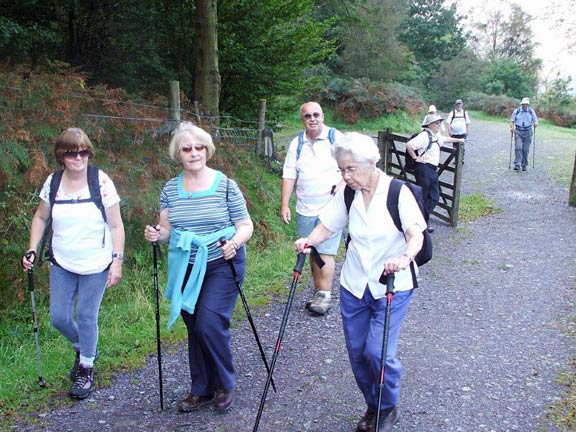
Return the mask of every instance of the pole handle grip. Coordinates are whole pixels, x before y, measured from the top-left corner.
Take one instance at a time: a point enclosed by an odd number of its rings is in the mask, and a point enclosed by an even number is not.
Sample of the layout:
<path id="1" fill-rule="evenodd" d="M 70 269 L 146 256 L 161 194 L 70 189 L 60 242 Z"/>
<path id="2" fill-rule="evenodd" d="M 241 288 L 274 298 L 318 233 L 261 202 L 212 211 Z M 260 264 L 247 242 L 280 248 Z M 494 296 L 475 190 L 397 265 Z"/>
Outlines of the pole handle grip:
<path id="1" fill-rule="evenodd" d="M 304 253 L 298 253 L 297 257 L 297 261 L 295 266 L 294 268 L 294 272 L 301 274 L 306 258 L 306 254 Z"/>
<path id="2" fill-rule="evenodd" d="M 392 294 L 394 290 L 394 286 L 395 274 L 393 273 L 391 273 L 387 275 L 387 279 L 386 284 L 387 288 L 386 290 L 386 294 Z"/>

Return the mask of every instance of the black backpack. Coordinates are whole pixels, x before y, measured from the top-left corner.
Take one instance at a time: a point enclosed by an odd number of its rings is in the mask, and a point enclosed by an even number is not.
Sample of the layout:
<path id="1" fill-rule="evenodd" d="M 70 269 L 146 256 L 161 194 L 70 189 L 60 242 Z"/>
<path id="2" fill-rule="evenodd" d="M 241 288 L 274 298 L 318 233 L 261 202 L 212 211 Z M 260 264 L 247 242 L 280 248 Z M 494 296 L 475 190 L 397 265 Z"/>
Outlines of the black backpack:
<path id="1" fill-rule="evenodd" d="M 387 208 L 398 230 L 403 233 L 398 207 L 399 196 L 402 185 L 405 185 L 413 195 L 423 216 L 425 215 L 425 210 L 422 196 L 421 187 L 412 183 L 406 182 L 396 179 L 392 179 L 387 198 Z M 414 288 L 418 287 L 416 274 L 413 262 L 420 266 L 424 265 L 432 259 L 433 253 L 433 245 L 430 233 L 425 229 L 423 232 L 423 244 L 421 249 L 415 257 L 414 261 L 410 263 L 413 284 Z M 344 198 L 346 207 L 348 214 L 355 195 L 355 191 L 346 185 L 344 192 Z M 350 242 L 350 234 L 347 239 L 346 245 Z"/>
<path id="2" fill-rule="evenodd" d="M 102 200 L 99 182 L 99 168 L 89 164 L 87 172 L 87 181 L 90 194 L 90 198 L 75 200 L 60 200 L 56 201 L 56 196 L 62 179 L 63 169 L 55 171 L 52 176 L 50 184 L 49 201 L 51 208 L 51 213 L 55 203 L 62 204 L 78 203 L 93 202 L 100 211 L 105 223 L 107 222 L 106 212 Z M 41 243 L 39 257 L 39 267 L 45 259 L 54 262 L 51 246 L 46 250 L 46 244 L 51 242 L 52 220 L 51 214 L 46 224 Z M 103 236 L 102 245 L 104 248 L 105 234 Z"/>
<path id="3" fill-rule="evenodd" d="M 418 156 L 422 155 L 429 151 L 432 146 L 433 142 L 434 142 L 432 132 L 427 128 L 423 129 L 425 130 L 413 134 L 408 138 L 408 142 L 423 132 L 427 132 L 429 140 L 428 146 L 426 148 L 422 153 L 416 152 Z M 405 159 L 405 171 L 413 174 L 415 170 L 416 166 L 415 158 L 414 160 L 406 150 Z"/>

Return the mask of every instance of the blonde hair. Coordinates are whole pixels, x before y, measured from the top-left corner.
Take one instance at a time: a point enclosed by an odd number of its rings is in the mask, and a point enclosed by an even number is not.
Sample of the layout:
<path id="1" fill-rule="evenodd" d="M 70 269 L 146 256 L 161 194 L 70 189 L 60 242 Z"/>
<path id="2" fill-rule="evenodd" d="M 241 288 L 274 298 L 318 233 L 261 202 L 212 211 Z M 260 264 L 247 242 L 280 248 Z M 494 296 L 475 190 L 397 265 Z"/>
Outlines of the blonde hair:
<path id="1" fill-rule="evenodd" d="M 180 149 L 182 136 L 186 133 L 192 136 L 198 143 L 206 146 L 207 156 L 207 161 L 215 154 L 215 147 L 211 136 L 209 133 L 189 122 L 181 122 L 174 132 L 170 142 L 168 151 L 171 159 L 178 162 L 177 155 Z"/>

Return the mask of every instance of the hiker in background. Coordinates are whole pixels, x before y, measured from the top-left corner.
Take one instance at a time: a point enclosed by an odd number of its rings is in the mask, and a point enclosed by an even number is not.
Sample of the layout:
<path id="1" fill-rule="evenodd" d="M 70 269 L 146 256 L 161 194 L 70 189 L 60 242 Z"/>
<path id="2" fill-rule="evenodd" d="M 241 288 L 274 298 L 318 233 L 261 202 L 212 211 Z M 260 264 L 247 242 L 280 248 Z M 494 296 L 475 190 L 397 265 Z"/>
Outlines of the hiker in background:
<path id="1" fill-rule="evenodd" d="M 341 183 L 337 165 L 332 153 L 332 144 L 342 135 L 339 131 L 324 125 L 324 114 L 320 105 L 315 102 L 307 102 L 300 107 L 300 118 L 306 129 L 291 141 L 284 164 L 281 191 L 280 216 L 284 223 L 289 224 L 292 217 L 289 205 L 291 196 L 296 185 L 296 223 L 299 237 L 306 237 L 318 223 L 318 215 L 321 208 L 329 202 Z M 311 300 L 307 302 L 306 307 L 314 315 L 325 315 L 331 307 L 331 290 L 335 269 L 335 257 L 340 244 L 341 233 L 337 232 L 317 250 L 325 264 L 321 269 L 315 260 L 311 260 L 312 274 L 316 291 Z"/>
<path id="2" fill-rule="evenodd" d="M 462 138 L 466 139 L 469 133 L 470 129 L 470 119 L 468 113 L 463 108 L 463 103 L 461 99 L 457 99 L 455 102 L 454 109 L 448 115 L 446 119 L 446 123 L 448 124 L 448 128 L 449 136 L 455 138 Z"/>
<path id="3" fill-rule="evenodd" d="M 52 206 L 50 199 L 52 180 L 58 173 L 52 173 L 45 182 L 40 192 L 40 203 L 32 220 L 28 250 L 22 258 L 23 267 L 27 270 L 34 266 L 38 246 L 51 219 L 52 238 L 50 248 L 50 319 L 55 328 L 71 343 L 75 358 L 74 365 L 69 374 L 73 384 L 68 395 L 75 399 L 84 399 L 90 394 L 94 384 L 94 364 L 97 354 L 99 309 L 106 288 L 116 285 L 122 277 L 122 271 L 125 234 L 119 206 L 120 198 L 111 179 L 102 171 L 89 168 L 89 160 L 95 156 L 95 150 L 89 138 L 80 128 L 69 128 L 62 132 L 55 144 L 55 159 L 63 168 L 59 185 L 54 185 L 55 199 Z M 91 192 L 90 181 L 94 181 L 100 190 L 99 203 L 105 209 L 103 214 Z M 91 171 L 96 177 L 91 179 Z"/>
<path id="4" fill-rule="evenodd" d="M 440 197 L 440 188 L 437 170 L 440 160 L 440 147 L 446 142 L 465 142 L 464 138 L 454 138 L 444 136 L 439 133 L 443 118 L 436 114 L 426 116 L 422 124 L 423 131 L 406 143 L 406 153 L 415 160 L 416 164 L 414 172 L 416 182 L 422 189 L 422 197 L 424 201 L 426 223 L 429 224 L 429 218 L 438 202 Z M 432 233 L 434 229 L 428 225 L 428 232 Z"/>
<path id="5" fill-rule="evenodd" d="M 402 366 L 396 355 L 400 328 L 413 295 L 413 282 L 410 265 L 423 243 L 423 231 L 426 227 L 425 221 L 414 197 L 407 187 L 402 186 L 398 206 L 403 233 L 397 229 L 387 208 L 387 198 L 392 178 L 376 167 L 381 154 L 371 137 L 351 131 L 336 142 L 334 152 L 342 178 L 349 187 L 355 191 L 349 213 L 346 207 L 343 188 L 337 192 L 334 198 L 321 211 L 319 216 L 320 222 L 311 233 L 295 242 L 295 248 L 298 253 L 309 251 L 309 246 L 319 247 L 335 233 L 339 233 L 347 224 L 351 238 L 340 275 L 340 304 L 345 340 L 351 366 L 358 386 L 364 397 L 367 408 L 355 431 L 373 431 L 377 410 L 381 412 L 380 432 L 391 432 L 398 417 L 398 407 Z M 394 295 L 391 310 L 388 341 L 385 364 L 385 379 L 381 406 L 378 407 L 379 383 L 384 325 L 386 317 L 386 286 L 378 281 L 385 270 L 389 273 L 395 272 Z"/>
<path id="6" fill-rule="evenodd" d="M 169 243 L 168 270 L 166 297 L 171 300 L 169 327 L 182 315 L 188 334 L 188 355 L 191 383 L 190 392 L 178 405 L 179 412 L 192 412 L 213 402 L 216 412 L 224 413 L 233 405 L 236 378 L 231 347 L 230 322 L 239 291 L 227 260 L 232 260 L 237 272 L 239 283 L 243 283 L 246 266 L 246 253 L 244 245 L 252 236 L 253 224 L 248 212 L 245 199 L 236 182 L 228 178 L 221 172 L 207 166 L 207 161 L 215 154 L 215 147 L 210 134 L 189 122 L 182 122 L 176 130 L 169 145 L 169 156 L 182 166 L 182 172 L 167 182 L 160 195 L 160 216 L 158 225 L 145 227 L 144 238 L 151 242 Z M 219 240 L 223 236 L 228 241 L 222 246 Z"/>
<path id="7" fill-rule="evenodd" d="M 521 101 L 521 105 L 514 110 L 510 118 L 510 131 L 514 136 L 515 149 L 514 170 L 519 172 L 519 170 L 526 171 L 528 163 L 529 153 L 533 135 L 533 127 L 534 131 L 538 125 L 538 118 L 534 110 L 529 107 L 530 101 L 528 97 L 524 97 Z"/>
<path id="8" fill-rule="evenodd" d="M 437 109 L 435 105 L 430 105 L 428 109 L 428 113 L 427 115 L 437 114 Z M 440 133 L 443 135 L 447 135 L 446 130 L 446 128 L 444 122 L 442 122 L 440 126 Z"/>

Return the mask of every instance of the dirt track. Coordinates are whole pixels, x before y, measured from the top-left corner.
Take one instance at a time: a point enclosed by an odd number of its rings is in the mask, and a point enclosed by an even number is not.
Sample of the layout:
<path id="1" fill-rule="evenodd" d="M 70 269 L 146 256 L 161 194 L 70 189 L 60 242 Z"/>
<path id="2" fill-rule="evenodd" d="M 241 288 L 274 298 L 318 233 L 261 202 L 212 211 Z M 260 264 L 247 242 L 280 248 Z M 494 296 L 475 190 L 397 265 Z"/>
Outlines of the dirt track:
<path id="1" fill-rule="evenodd" d="M 543 167 L 550 141 L 541 140 L 535 168 L 523 173 L 508 170 L 509 137 L 506 123 L 473 122 L 473 131 L 467 149 L 462 194 L 480 193 L 492 199 L 502 213 L 471 223 L 461 223 L 456 229 L 434 220 L 435 257 L 422 271 L 421 283 L 405 322 L 400 344 L 400 357 L 405 367 L 400 408 L 401 418 L 395 429 L 400 432 L 560 431 L 546 420 L 546 407 L 560 399 L 563 389 L 554 380 L 576 354 L 574 339 L 573 306 L 576 282 L 576 210 L 567 206 L 567 189 L 552 181 Z M 235 408 L 222 416 L 208 408 L 192 414 L 179 414 L 174 406 L 188 389 L 188 371 L 184 347 L 164 353 L 165 411 L 159 411 L 156 358 L 151 357 L 146 368 L 129 375 L 120 374 L 111 388 L 96 390 L 90 398 L 69 408 L 32 417 L 29 425 L 21 424 L 14 429 L 21 431 L 208 431 L 251 432 L 265 381 L 265 373 L 248 324 L 242 322 L 232 335 L 238 376 Z M 270 392 L 259 431 L 353 431 L 364 406 L 349 367 L 337 306 L 324 318 L 310 318 L 302 307 L 310 292 L 309 287 L 296 296 L 274 376 L 279 393 Z M 284 308 L 284 297 L 254 318 L 264 345 L 271 356 Z M 302 287 L 310 284 L 307 277 L 301 280 Z M 292 269 L 286 269 L 288 287 Z"/>

